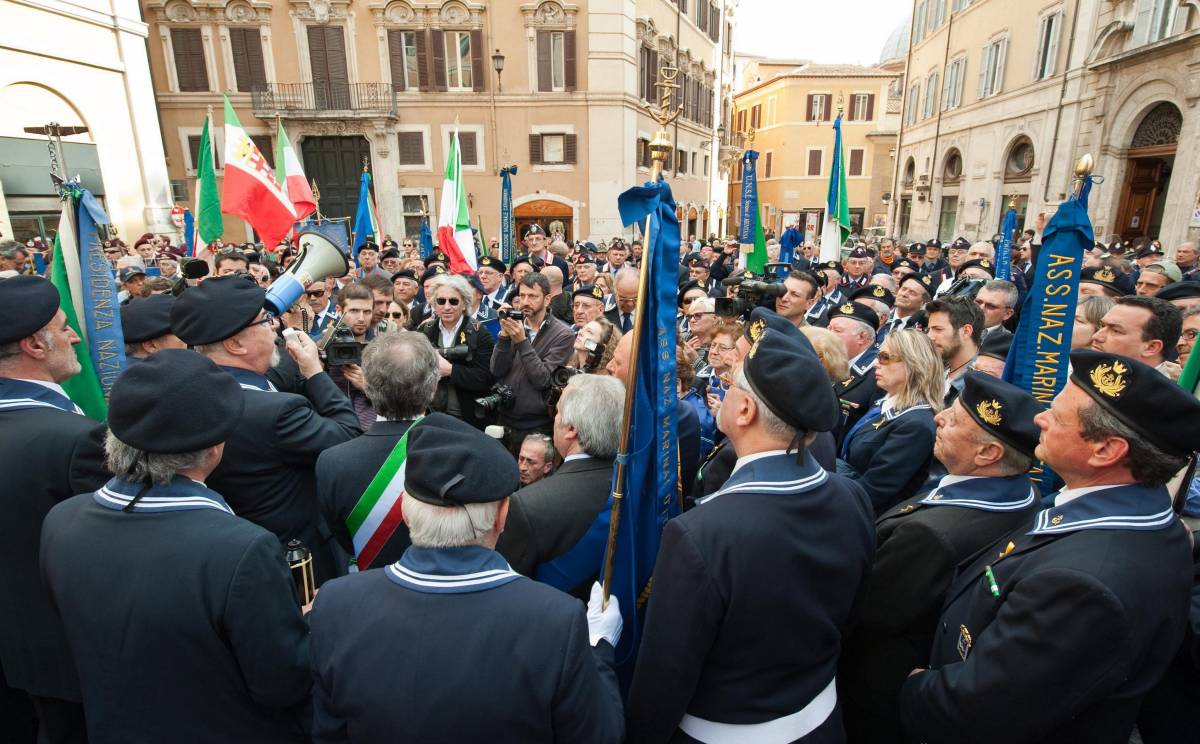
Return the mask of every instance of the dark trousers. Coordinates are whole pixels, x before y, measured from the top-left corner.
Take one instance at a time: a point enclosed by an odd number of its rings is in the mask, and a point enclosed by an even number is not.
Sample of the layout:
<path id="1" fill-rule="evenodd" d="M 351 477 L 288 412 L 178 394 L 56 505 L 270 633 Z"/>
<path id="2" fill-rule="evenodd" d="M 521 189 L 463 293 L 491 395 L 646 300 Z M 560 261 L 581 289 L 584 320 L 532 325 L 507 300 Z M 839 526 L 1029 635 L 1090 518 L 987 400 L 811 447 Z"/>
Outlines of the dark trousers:
<path id="1" fill-rule="evenodd" d="M 37 740 L 38 744 L 87 744 L 87 735 L 83 707 L 81 703 L 46 697 L 30 696 L 38 721 L 38 731 Z"/>

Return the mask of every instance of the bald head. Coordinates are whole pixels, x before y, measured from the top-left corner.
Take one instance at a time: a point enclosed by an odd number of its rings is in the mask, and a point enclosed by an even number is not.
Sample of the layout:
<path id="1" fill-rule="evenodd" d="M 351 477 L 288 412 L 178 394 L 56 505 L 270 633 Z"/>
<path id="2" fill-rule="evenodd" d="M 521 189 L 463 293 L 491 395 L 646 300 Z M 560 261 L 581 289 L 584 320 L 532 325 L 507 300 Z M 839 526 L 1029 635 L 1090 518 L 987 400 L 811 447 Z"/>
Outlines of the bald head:
<path id="1" fill-rule="evenodd" d="M 561 269 L 555 266 L 547 265 L 541 269 L 541 273 L 546 277 L 550 285 L 552 294 L 557 294 L 562 287 L 564 279 Z"/>

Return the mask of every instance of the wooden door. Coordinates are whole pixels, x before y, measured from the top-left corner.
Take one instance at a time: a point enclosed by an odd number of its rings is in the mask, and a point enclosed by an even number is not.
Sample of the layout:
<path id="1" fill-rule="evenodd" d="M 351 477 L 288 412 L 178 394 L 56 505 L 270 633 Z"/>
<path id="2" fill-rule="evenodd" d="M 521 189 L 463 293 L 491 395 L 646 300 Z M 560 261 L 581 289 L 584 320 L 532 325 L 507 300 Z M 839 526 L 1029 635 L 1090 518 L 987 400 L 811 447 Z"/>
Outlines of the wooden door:
<path id="1" fill-rule="evenodd" d="M 1146 236 L 1150 227 L 1149 223 L 1155 206 L 1162 174 L 1163 160 L 1156 159 L 1130 159 L 1123 189 L 1118 222 L 1114 229 L 1125 240 Z"/>
<path id="2" fill-rule="evenodd" d="M 357 206 L 363 159 L 370 158 L 370 146 L 366 139 L 360 136 L 307 136 L 302 142 L 301 147 L 306 175 L 316 180 L 321 194 L 320 207 L 322 214 L 331 217 L 354 217 Z M 376 194 L 377 204 L 380 197 Z"/>
<path id="3" fill-rule="evenodd" d="M 318 110 L 351 109 L 351 103 L 344 32 L 342 26 L 309 26 L 307 30 L 310 60 L 313 78 L 313 93 L 315 106 Z"/>

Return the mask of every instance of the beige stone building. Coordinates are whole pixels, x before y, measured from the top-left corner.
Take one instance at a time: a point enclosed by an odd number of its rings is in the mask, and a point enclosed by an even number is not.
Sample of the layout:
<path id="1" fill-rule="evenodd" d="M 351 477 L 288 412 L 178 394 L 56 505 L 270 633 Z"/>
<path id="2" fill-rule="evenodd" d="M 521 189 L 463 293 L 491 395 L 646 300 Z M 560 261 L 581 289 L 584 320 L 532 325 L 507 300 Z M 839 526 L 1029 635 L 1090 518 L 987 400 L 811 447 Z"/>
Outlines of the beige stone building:
<path id="1" fill-rule="evenodd" d="M 0 3 L 0 236 L 25 240 L 37 236 L 50 237 L 57 228 L 61 207 L 49 176 L 50 162 L 46 136 L 25 132 L 26 127 L 42 127 L 54 121 L 64 127 L 86 127 L 87 131 L 64 139 L 67 175 L 81 177 L 83 184 L 99 197 L 119 234 L 136 237 L 145 230 L 172 233 L 168 180 L 145 43 L 149 30 L 142 20 L 136 0 L 79 0 L 69 3 L 46 0 L 22 0 Z"/>
<path id="2" fill-rule="evenodd" d="M 364 159 L 372 171 L 379 215 L 385 233 L 416 235 L 423 206 L 436 216 L 449 138 L 456 125 L 460 135 L 471 218 L 489 238 L 499 233 L 500 167 L 518 165 L 512 188 L 517 222 L 560 222 L 568 238 L 599 239 L 625 233 L 616 209 L 617 194 L 648 177 L 649 154 L 646 146 L 657 128 L 645 111 L 660 65 L 678 62 L 682 115 L 670 132 L 677 149 L 668 173 L 688 231 L 704 232 L 725 186 L 715 168 L 722 97 L 729 97 L 732 18 L 724 0 L 547 0 L 483 2 L 460 0 L 142 0 L 152 29 L 151 58 L 172 182 L 180 202 L 194 194 L 194 158 L 206 106 L 213 105 L 221 125 L 220 92 L 227 90 L 242 122 L 268 149 L 279 117 L 321 194 L 321 211 L 330 216 L 353 216 Z"/>
<path id="3" fill-rule="evenodd" d="M 741 66 L 742 88 L 736 93 L 732 127 L 743 147 L 747 144 L 750 130 L 754 131 L 753 148 L 759 152 L 757 183 L 764 230 L 779 234 L 784 227 L 797 222 L 810 240 L 819 235 L 824 215 L 833 157 L 834 133 L 832 122 L 842 110 L 843 153 L 853 232 L 859 234 L 871 228 L 882 229 L 888 216 L 885 195 L 890 189 L 898 118 L 902 61 L 874 67 L 851 65 L 815 64 L 807 61 L 746 58 Z M 733 147 L 726 164 L 732 171 L 729 201 L 737 225 L 742 178 L 741 150 Z"/>
<path id="4" fill-rule="evenodd" d="M 1048 3 L 1018 0 L 916 0 L 897 171 L 891 224 L 895 233 L 915 239 L 988 238 L 998 232 L 1007 203 L 1016 203 L 1023 226 L 1032 226 L 1039 213 L 1051 214 L 1071 190 L 1074 162 L 1083 153 L 1092 153 L 1104 182 L 1093 191 L 1089 210 L 1099 238 L 1160 236 L 1168 249 L 1200 231 L 1197 194 L 1200 189 L 1200 119 L 1194 107 L 1200 94 L 1200 4 L 1184 0 L 1062 0 Z"/>

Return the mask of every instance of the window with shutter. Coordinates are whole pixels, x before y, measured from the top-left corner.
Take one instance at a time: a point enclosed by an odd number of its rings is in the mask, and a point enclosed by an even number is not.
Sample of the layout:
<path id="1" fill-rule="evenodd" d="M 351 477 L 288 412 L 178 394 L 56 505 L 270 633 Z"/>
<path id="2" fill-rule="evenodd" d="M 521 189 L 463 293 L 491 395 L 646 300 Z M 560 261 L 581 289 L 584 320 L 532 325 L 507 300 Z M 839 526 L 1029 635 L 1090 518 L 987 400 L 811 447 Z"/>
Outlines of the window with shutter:
<path id="1" fill-rule="evenodd" d="M 755 104 L 751 110 L 751 127 L 755 129 L 759 129 L 761 122 L 761 104 Z"/>
<path id="2" fill-rule="evenodd" d="M 808 150 L 807 176 L 820 176 L 822 169 L 823 151 L 819 150 Z"/>
<path id="3" fill-rule="evenodd" d="M 388 40 L 389 63 L 393 86 L 396 91 L 414 91 L 419 89 L 420 85 L 419 60 L 417 46 L 418 33 L 414 31 L 407 31 L 396 29 L 388 29 Z"/>
<path id="4" fill-rule="evenodd" d="M 687 167 L 688 161 L 686 152 L 682 149 L 678 149 L 677 152 L 676 162 L 678 163 L 677 172 L 682 175 L 687 173 Z"/>
<path id="5" fill-rule="evenodd" d="M 531 164 L 536 165 L 543 164 L 542 135 L 538 134 L 531 134 L 529 137 L 529 156 Z"/>
<path id="6" fill-rule="evenodd" d="M 1034 79 L 1039 80 L 1047 78 L 1054 74 L 1056 65 L 1060 22 L 1062 17 L 1062 13 L 1055 13 L 1045 17 L 1041 21 L 1038 40 L 1039 46 L 1035 66 Z"/>
<path id="7" fill-rule="evenodd" d="M 576 30 L 569 30 L 564 32 L 564 86 L 566 91 L 575 91 L 577 86 L 576 69 Z"/>
<path id="8" fill-rule="evenodd" d="M 266 85 L 266 76 L 261 37 L 259 28 L 231 27 L 229 33 L 233 57 L 237 89 L 242 92 L 264 90 Z"/>
<path id="9" fill-rule="evenodd" d="M 445 72 L 446 90 L 457 91 L 470 91 L 475 90 L 475 64 L 473 60 L 472 45 L 472 35 L 477 32 L 459 31 L 446 31 L 444 35 Z"/>
<path id="10" fill-rule="evenodd" d="M 815 116 L 815 96 L 811 94 L 806 96 L 805 119 L 807 121 L 814 121 L 818 120 Z"/>
<path id="11" fill-rule="evenodd" d="M 564 144 L 564 149 L 563 162 L 567 164 L 576 164 L 577 160 L 577 135 L 573 134 L 567 134 L 563 136 Z"/>
<path id="12" fill-rule="evenodd" d="M 536 38 L 537 90 L 541 92 L 548 92 L 553 90 L 552 75 L 551 42 L 552 31 L 537 31 Z"/>
<path id="13" fill-rule="evenodd" d="M 418 62 L 417 71 L 418 75 L 417 82 L 419 90 L 428 92 L 432 87 L 430 78 L 433 65 L 430 53 L 431 46 L 427 35 L 429 31 L 415 33 L 415 52 Z"/>
<path id="14" fill-rule="evenodd" d="M 767 152 L 765 156 L 764 171 L 764 178 L 771 178 L 773 167 L 773 152 Z"/>
<path id="15" fill-rule="evenodd" d="M 403 131 L 398 133 L 399 165 L 425 165 L 424 152 L 424 133 L 420 131 Z"/>
<path id="16" fill-rule="evenodd" d="M 459 131 L 459 141 L 461 161 L 463 166 L 477 166 L 479 163 L 476 132 L 470 131 Z"/>
<path id="17" fill-rule="evenodd" d="M 471 80 L 464 82 L 465 86 L 476 92 L 481 92 L 485 90 L 487 81 L 483 71 L 483 59 L 484 61 L 482 38 L 482 31 L 477 29 L 469 32 L 468 36 L 469 46 L 463 59 L 463 64 L 468 64 L 467 57 L 469 57 L 469 67 L 471 71 Z"/>
<path id="18" fill-rule="evenodd" d="M 848 176 L 859 176 L 863 175 L 863 167 L 865 150 L 855 148 L 849 150 L 849 157 Z"/>
<path id="19" fill-rule="evenodd" d="M 197 135 L 187 137 L 190 158 L 189 167 L 192 172 L 197 172 L 199 163 L 199 149 L 201 136 Z M 213 151 L 214 165 L 215 169 L 221 169 L 221 153 L 219 147 L 214 146 Z"/>
<path id="20" fill-rule="evenodd" d="M 209 85 L 201 30 L 197 28 L 172 28 L 170 31 L 175 67 L 180 92 L 201 92 L 209 90 Z"/>
<path id="21" fill-rule="evenodd" d="M 434 29 L 430 31 L 430 65 L 433 75 L 433 91 L 447 91 L 447 83 L 446 35 L 442 30 Z"/>

